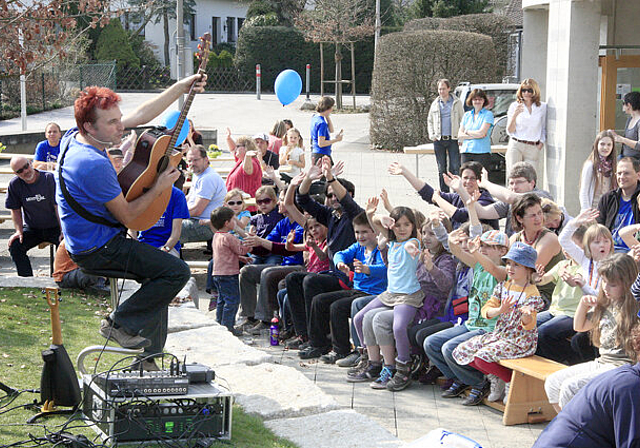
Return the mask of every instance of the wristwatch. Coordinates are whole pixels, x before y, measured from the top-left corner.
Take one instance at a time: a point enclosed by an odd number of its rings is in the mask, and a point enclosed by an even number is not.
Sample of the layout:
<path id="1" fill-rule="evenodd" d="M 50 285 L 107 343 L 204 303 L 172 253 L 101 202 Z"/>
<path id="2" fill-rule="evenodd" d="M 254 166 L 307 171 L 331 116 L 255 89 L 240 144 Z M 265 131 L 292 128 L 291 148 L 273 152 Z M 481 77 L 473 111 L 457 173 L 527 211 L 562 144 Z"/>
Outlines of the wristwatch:
<path id="1" fill-rule="evenodd" d="M 163 246 L 162 249 L 162 250 L 166 252 L 170 252 L 171 250 L 172 249 L 167 246 Z"/>

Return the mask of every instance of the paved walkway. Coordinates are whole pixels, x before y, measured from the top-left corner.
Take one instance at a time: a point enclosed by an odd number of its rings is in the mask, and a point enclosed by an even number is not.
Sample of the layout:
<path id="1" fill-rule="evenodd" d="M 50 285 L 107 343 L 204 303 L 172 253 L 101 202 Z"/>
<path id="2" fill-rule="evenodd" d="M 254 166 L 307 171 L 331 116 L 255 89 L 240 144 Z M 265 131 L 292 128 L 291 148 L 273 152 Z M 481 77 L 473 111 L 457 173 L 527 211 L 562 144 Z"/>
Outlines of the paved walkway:
<path id="1" fill-rule="evenodd" d="M 296 353 L 267 345 L 266 338 L 243 338 L 244 345 L 215 325 L 202 333 L 187 324 L 183 332 L 172 334 L 170 349 L 194 355 L 201 350 L 207 352 L 197 355 L 208 362 L 241 393 L 240 403 L 247 409 L 268 419 L 270 426 L 303 446 L 326 446 L 309 430 L 322 422 L 324 429 L 333 428 L 332 422 L 344 422 L 363 431 L 373 431 L 377 438 L 355 437 L 359 442 L 353 445 L 338 443 L 342 436 L 345 442 L 352 440 L 350 432 L 338 424 L 328 446 L 397 446 L 394 435 L 404 442 L 411 441 L 440 426 L 476 439 L 485 448 L 518 448 L 532 445 L 544 425 L 501 426 L 501 414 L 487 407 L 466 408 L 453 400 L 442 400 L 436 387 L 417 384 L 402 392 L 373 391 L 367 384 L 350 384 L 345 381 L 345 370 L 338 367 L 310 362 L 300 362 Z M 379 195 L 381 188 L 386 188 L 393 203 L 425 209 L 429 206 L 422 201 L 404 179 L 388 175 L 385 168 L 394 160 L 415 168 L 415 156 L 369 150 L 369 123 L 367 114 L 336 114 L 333 119 L 337 128 L 344 128 L 345 140 L 335 147 L 334 158 L 346 162 L 345 176 L 356 184 L 356 200 L 362 205 L 368 196 Z M 228 125 L 235 136 L 268 131 L 277 118 L 290 118 L 300 128 L 307 143 L 310 113 L 298 110 L 299 103 L 282 108 L 272 95 L 263 95 L 261 102 L 250 95 L 203 95 L 195 99 L 190 116 L 200 128 L 218 130 L 218 135 L 222 137 Z M 29 130 L 42 129 L 47 122 L 56 121 L 66 128 L 74 125 L 71 107 L 29 118 Z M 36 274 L 45 282 L 48 275 L 48 251 L 35 249 L 30 253 Z M 425 156 L 420 163 L 420 176 L 436 186 L 437 172 L 434 156 Z M 148 98 L 150 94 L 124 94 L 122 107 L 124 114 Z M 0 246 L 0 277 L 15 273 L 5 245 Z M 0 123 L 0 134 L 20 132 L 19 118 Z M 13 231 L 12 222 L 6 222 L 0 226 L 0 239 L 6 241 Z M 207 259 L 201 252 L 202 244 L 186 244 L 191 256 Z M 173 312 L 171 325 L 180 327 L 184 318 Z M 272 381 L 258 382 L 255 375 L 267 375 Z M 209 327 L 213 323 L 204 315 L 206 321 L 197 325 Z M 288 390 L 280 382 L 290 382 L 295 391 Z M 358 97 L 359 103 L 368 103 L 368 97 Z M 2 175 L 0 182 L 7 182 L 12 176 Z M 371 426 L 371 421 L 378 423 L 384 430 Z M 268 411 L 276 402 L 278 411 Z M 236 364 L 229 364 L 225 357 L 232 358 Z M 351 410 L 369 418 L 364 420 Z M 202 341 L 212 341 L 203 348 Z M 324 420 L 315 418 L 321 413 Z"/>

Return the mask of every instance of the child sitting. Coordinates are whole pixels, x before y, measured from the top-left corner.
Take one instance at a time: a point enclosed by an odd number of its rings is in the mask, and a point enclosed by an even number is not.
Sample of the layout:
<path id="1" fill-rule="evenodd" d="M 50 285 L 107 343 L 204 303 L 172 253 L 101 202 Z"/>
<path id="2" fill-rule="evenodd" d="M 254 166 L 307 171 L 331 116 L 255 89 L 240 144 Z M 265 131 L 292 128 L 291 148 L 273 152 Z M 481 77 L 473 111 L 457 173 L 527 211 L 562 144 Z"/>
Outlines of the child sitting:
<path id="1" fill-rule="evenodd" d="M 535 353 L 537 339 L 536 322 L 536 313 L 544 308 L 544 302 L 532 281 L 536 273 L 535 263 L 538 255 L 535 249 L 523 243 L 515 242 L 503 258 L 506 262 L 506 269 L 509 279 L 497 285 L 491 298 L 481 310 L 482 317 L 486 319 L 498 318 L 494 331 L 474 337 L 460 344 L 453 352 L 454 359 L 461 365 L 469 365 L 486 374 L 491 384 L 491 393 L 489 398 L 496 401 L 505 393 L 505 403 L 509 390 L 504 386 L 511 381 L 511 370 L 500 365 L 496 362 L 502 359 L 522 358 Z"/>
<path id="2" fill-rule="evenodd" d="M 578 364 L 556 372 L 549 376 L 545 382 L 545 389 L 550 402 L 558 412 L 569 402 L 578 391 L 594 378 L 602 373 L 620 366 L 633 363 L 634 355 L 630 337 L 633 327 L 637 324 L 638 304 L 630 290 L 639 273 L 634 259 L 627 254 L 617 253 L 602 260 L 598 269 L 601 281 L 598 297 L 589 295 L 583 296 L 577 308 L 574 319 L 574 329 L 579 332 L 592 331 L 592 340 L 595 346 L 599 346 L 600 356 L 593 361 Z"/>
<path id="3" fill-rule="evenodd" d="M 407 330 L 418 310 L 423 305 L 424 295 L 418 279 L 417 272 L 421 249 L 414 211 L 406 207 L 396 207 L 389 217 L 381 218 L 374 216 L 378 203 L 378 198 L 370 198 L 367 204 L 366 213 L 375 231 L 389 236 L 389 242 L 384 241 L 382 246 L 388 246 L 388 288 L 355 315 L 355 326 L 360 340 L 364 342 L 367 352 L 362 357 L 369 356 L 359 371 L 348 375 L 347 381 L 352 382 L 372 381 L 381 376 L 390 377 L 393 368 L 398 367 L 386 387 L 392 390 L 405 387 L 409 384 L 410 366 L 410 347 Z M 373 328 L 373 320 L 378 312 L 393 311 L 393 337 L 387 337 L 383 340 L 378 340 Z M 399 356 L 395 357 L 394 338 Z M 382 364 L 381 351 L 385 362 L 384 373 Z"/>
<path id="4" fill-rule="evenodd" d="M 213 256 L 216 261 L 213 270 L 213 281 L 218 293 L 216 316 L 217 322 L 223 325 L 237 337 L 243 332 L 234 328 L 236 314 L 240 303 L 239 280 L 239 256 L 247 254 L 249 248 L 243 246 L 240 240 L 230 233 L 236 225 L 234 211 L 225 206 L 215 209 L 211 214 L 211 224 L 216 230 L 212 245 Z"/>
<path id="5" fill-rule="evenodd" d="M 251 213 L 246 209 L 242 190 L 236 188 L 229 191 L 225 196 L 224 201 L 224 205 L 234 211 L 235 215 L 234 217 L 235 227 L 230 233 L 237 235 L 241 240 L 248 231 Z"/>
<path id="6" fill-rule="evenodd" d="M 303 141 L 301 134 L 295 127 L 287 131 L 283 141 L 285 149 L 280 151 L 279 160 L 281 168 L 281 171 L 283 166 L 290 166 L 290 171 L 285 174 L 283 172 L 282 176 L 285 181 L 290 181 L 292 178 L 297 176 L 305 167 L 305 159 Z"/>

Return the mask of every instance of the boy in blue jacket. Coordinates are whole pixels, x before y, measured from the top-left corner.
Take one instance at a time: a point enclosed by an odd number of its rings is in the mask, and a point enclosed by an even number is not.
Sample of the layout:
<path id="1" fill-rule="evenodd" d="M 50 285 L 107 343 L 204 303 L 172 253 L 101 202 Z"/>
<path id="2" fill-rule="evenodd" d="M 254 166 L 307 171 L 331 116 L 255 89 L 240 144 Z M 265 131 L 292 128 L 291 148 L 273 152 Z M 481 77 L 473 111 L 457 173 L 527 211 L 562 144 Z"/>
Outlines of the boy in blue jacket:
<path id="1" fill-rule="evenodd" d="M 332 350 L 320 358 L 327 363 L 333 363 L 349 355 L 351 351 L 351 344 L 349 338 L 349 322 L 351 303 L 357 298 L 365 296 L 375 296 L 385 291 L 387 286 L 387 269 L 377 245 L 377 241 L 375 233 L 369 224 L 365 213 L 361 213 L 352 220 L 356 241 L 346 249 L 338 252 L 334 256 L 333 261 L 337 269 L 349 276 L 353 275 L 353 289 L 330 292 L 318 295 L 313 298 L 309 319 L 310 339 L 312 347 L 326 347 L 331 346 Z M 331 341 L 326 337 L 331 329 Z"/>

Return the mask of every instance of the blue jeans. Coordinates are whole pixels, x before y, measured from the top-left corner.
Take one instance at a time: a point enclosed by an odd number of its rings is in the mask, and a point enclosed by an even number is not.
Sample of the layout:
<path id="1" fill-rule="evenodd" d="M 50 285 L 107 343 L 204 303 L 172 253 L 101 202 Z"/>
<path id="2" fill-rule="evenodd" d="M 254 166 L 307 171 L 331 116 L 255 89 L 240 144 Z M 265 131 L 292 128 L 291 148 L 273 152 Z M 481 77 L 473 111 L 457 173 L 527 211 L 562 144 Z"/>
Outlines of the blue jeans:
<path id="1" fill-rule="evenodd" d="M 443 174 L 449 172 L 458 176 L 460 168 L 460 155 L 459 151 L 458 140 L 451 140 L 438 140 L 434 141 L 434 150 L 438 168 L 440 191 L 445 192 L 449 192 L 448 186 L 444 183 Z M 447 155 L 449 160 L 448 169 L 447 166 Z"/>
<path id="2" fill-rule="evenodd" d="M 151 338 L 153 347 L 162 349 L 163 345 L 160 341 L 166 338 L 166 331 L 156 331 L 162 312 L 167 310 L 169 304 L 190 278 L 190 270 L 185 262 L 176 257 L 147 244 L 125 238 L 123 234 L 118 234 L 102 247 L 88 254 L 76 255 L 70 254 L 71 258 L 82 268 L 95 275 L 110 277 L 133 279 L 142 284 L 140 288 L 125 301 L 121 302 L 111 315 L 111 320 L 133 335 L 142 332 L 157 335 Z"/>
<path id="3" fill-rule="evenodd" d="M 355 348 L 364 347 L 357 333 L 355 326 L 354 318 L 357 313 L 377 297 L 376 295 L 371 295 L 358 298 L 353 301 L 351 305 L 351 334 Z"/>
<path id="4" fill-rule="evenodd" d="M 571 363 L 580 361 L 578 357 L 571 347 L 571 342 L 566 339 L 570 338 L 577 333 L 573 329 L 573 318 L 563 315 L 553 316 L 548 310 L 537 314 L 538 338 L 537 355 L 563 363 Z"/>
<path id="5" fill-rule="evenodd" d="M 467 329 L 466 325 L 462 325 L 452 327 L 436 333 L 426 338 L 424 342 L 424 349 L 431 362 L 448 378 L 458 380 L 465 384 L 474 387 L 480 387 L 484 381 L 484 375 L 479 371 L 466 365 L 458 365 L 452 355 L 452 353 L 459 344 L 475 336 L 485 334 L 485 330 L 475 330 L 471 331 Z"/>
<path id="6" fill-rule="evenodd" d="M 291 316 L 291 311 L 288 298 L 287 289 L 285 288 L 278 291 L 277 296 L 280 311 L 279 313 L 282 326 L 282 330 L 293 330 L 293 324 Z"/>
<path id="7" fill-rule="evenodd" d="M 239 279 L 238 275 L 215 275 L 212 277 L 215 286 L 218 292 L 216 315 L 216 321 L 230 330 L 234 329 L 235 319 L 239 306 L 240 302 Z"/>

